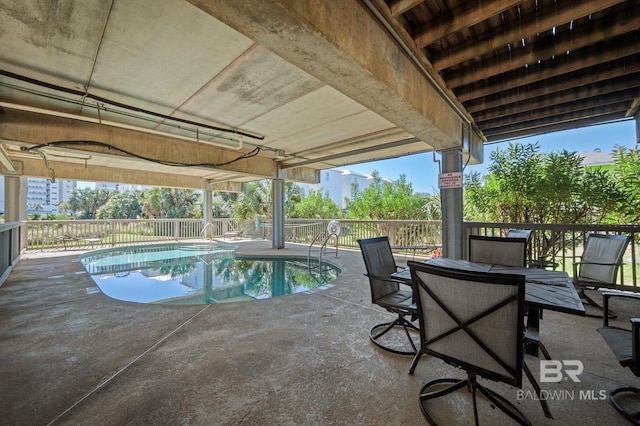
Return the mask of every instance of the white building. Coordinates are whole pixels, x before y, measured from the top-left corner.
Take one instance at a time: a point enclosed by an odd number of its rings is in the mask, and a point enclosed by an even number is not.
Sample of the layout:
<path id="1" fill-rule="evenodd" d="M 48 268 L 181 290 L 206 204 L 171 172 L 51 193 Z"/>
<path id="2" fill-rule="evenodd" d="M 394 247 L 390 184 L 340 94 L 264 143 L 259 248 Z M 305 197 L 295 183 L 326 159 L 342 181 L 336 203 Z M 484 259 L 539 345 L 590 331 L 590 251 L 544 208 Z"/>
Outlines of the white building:
<path id="1" fill-rule="evenodd" d="M 328 192 L 329 196 L 336 204 L 342 208 L 346 208 L 345 198 L 351 199 L 351 189 L 353 184 L 357 185 L 360 192 L 368 187 L 372 181 L 371 175 L 364 175 L 347 170 L 329 169 L 320 171 L 320 184 L 300 184 L 306 196 L 308 195 L 310 190 L 321 190 L 323 194 Z"/>
<path id="2" fill-rule="evenodd" d="M 59 213 L 58 205 L 60 202 L 67 201 L 71 192 L 76 188 L 77 184 L 75 181 L 63 180 L 58 180 L 52 183 L 50 180 L 41 178 L 27 178 L 27 213 L 32 213 L 37 211 L 44 214 L 49 213 L 54 214 Z M 0 212 L 4 212 L 4 177 L 0 175 Z"/>

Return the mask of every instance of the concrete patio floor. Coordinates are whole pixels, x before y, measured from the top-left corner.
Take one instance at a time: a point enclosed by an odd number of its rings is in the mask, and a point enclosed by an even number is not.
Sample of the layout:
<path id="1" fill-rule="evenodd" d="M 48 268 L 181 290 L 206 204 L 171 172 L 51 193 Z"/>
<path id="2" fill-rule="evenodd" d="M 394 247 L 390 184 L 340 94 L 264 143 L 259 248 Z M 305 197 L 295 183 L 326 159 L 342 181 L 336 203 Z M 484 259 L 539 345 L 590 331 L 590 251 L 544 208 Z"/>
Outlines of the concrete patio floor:
<path id="1" fill-rule="evenodd" d="M 318 291 L 258 301 L 190 306 L 140 304 L 120 301 L 86 290 L 96 286 L 79 261 L 80 251 L 49 253 L 27 252 L 0 290 L 0 424 L 13 425 L 77 424 L 106 425 L 127 424 L 238 425 L 425 425 L 418 403 L 418 393 L 423 382 L 440 377 L 464 377 L 463 372 L 431 357 L 423 356 L 413 377 L 407 373 L 412 358 L 389 354 L 377 348 L 367 339 L 370 326 L 393 318 L 391 314 L 371 304 L 360 251 L 341 250 L 337 259 L 331 253 L 325 258 L 343 269 L 332 287 Z M 523 392 L 499 383 L 480 381 L 517 404 L 534 424 L 581 425 L 628 424 L 600 394 L 619 384 L 639 385 L 630 371 L 619 366 L 596 330 L 601 320 L 545 311 L 541 327 L 542 338 L 555 360 L 580 360 L 585 366 L 579 382 L 542 383 L 542 389 L 551 395 L 549 403 L 554 419 L 545 418 L 528 380 L 523 378 Z M 282 256 L 307 255 L 307 247 L 288 244 L 284 250 L 272 250 L 268 241 L 235 241 L 243 252 Z M 454 407 L 442 407 L 443 424 L 472 424 L 469 402 L 460 394 Z M 483 424 L 510 424 L 510 420 L 485 404 L 480 416 Z M 539 374 L 539 361 L 528 355 L 525 360 L 536 378 Z"/>

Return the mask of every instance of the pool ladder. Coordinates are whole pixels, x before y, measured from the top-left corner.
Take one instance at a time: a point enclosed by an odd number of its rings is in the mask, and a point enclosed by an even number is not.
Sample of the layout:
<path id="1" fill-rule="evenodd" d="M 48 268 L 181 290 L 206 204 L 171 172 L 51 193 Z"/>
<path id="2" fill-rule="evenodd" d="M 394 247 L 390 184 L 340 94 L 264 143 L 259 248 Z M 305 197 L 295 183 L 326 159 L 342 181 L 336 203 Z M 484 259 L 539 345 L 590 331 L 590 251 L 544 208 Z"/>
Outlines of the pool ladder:
<path id="1" fill-rule="evenodd" d="M 311 264 L 312 254 L 315 242 L 324 241 L 319 249 L 318 260 L 318 267 L 321 267 L 323 253 L 325 253 L 327 248 L 327 244 L 331 237 L 335 237 L 335 256 L 338 257 L 338 237 L 335 233 L 331 233 L 328 235 L 324 232 L 320 232 L 315 236 L 313 240 L 309 246 L 308 255 L 308 262 L 310 266 Z"/>

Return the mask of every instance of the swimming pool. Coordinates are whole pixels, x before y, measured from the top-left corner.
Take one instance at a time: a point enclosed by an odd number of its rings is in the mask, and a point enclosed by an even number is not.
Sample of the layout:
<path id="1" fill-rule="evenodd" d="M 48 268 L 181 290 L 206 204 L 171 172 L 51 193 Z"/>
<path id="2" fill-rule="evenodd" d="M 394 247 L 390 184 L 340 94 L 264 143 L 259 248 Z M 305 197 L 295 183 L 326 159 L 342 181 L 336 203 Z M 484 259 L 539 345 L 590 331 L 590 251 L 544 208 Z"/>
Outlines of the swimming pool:
<path id="1" fill-rule="evenodd" d="M 144 246 L 124 247 L 94 251 L 81 256 L 81 261 L 102 292 L 112 298 L 130 302 L 176 304 L 208 304 L 246 300 L 255 300 L 314 290 L 325 285 L 336 278 L 340 271 L 337 267 L 325 262 L 319 265 L 317 259 L 309 264 L 308 259 L 284 258 L 245 258 L 234 255 L 235 246 L 217 243 L 173 243 Z"/>

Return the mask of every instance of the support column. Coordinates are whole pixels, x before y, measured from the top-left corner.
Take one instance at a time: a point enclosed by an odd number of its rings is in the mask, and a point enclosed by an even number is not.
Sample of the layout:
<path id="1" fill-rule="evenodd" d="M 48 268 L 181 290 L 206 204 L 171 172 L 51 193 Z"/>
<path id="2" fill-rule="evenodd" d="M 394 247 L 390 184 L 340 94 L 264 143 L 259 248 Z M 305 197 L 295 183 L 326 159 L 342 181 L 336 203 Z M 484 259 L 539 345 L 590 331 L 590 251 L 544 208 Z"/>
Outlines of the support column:
<path id="1" fill-rule="evenodd" d="M 204 223 L 204 232 L 203 238 L 211 239 L 213 238 L 212 219 L 212 202 L 213 194 L 212 185 L 206 183 L 204 191 L 204 203 L 203 207 L 204 211 L 203 213 Z"/>
<path id="2" fill-rule="evenodd" d="M 636 144 L 640 144 L 640 110 L 635 116 L 636 134 Z"/>
<path id="3" fill-rule="evenodd" d="M 272 248 L 277 249 L 283 249 L 285 246 L 284 223 L 285 225 L 284 202 L 285 195 L 284 186 L 284 179 L 279 178 L 272 181 L 272 196 L 273 200 L 272 207 Z"/>
<path id="4" fill-rule="evenodd" d="M 463 259 L 463 205 L 462 201 L 463 191 L 462 187 L 458 188 L 453 188 L 441 189 L 442 217 L 442 225 L 443 257 L 458 259 Z M 459 149 L 441 151 L 442 159 L 442 173 L 462 173 L 462 151 Z"/>
<path id="5" fill-rule="evenodd" d="M 27 221 L 27 179 L 19 176 L 4 175 L 4 182 L 5 198 L 4 202 L 5 208 L 4 214 L 5 218 L 5 222 Z M 20 250 L 26 249 L 27 243 L 27 231 L 26 226 L 22 226 L 20 232 Z"/>

